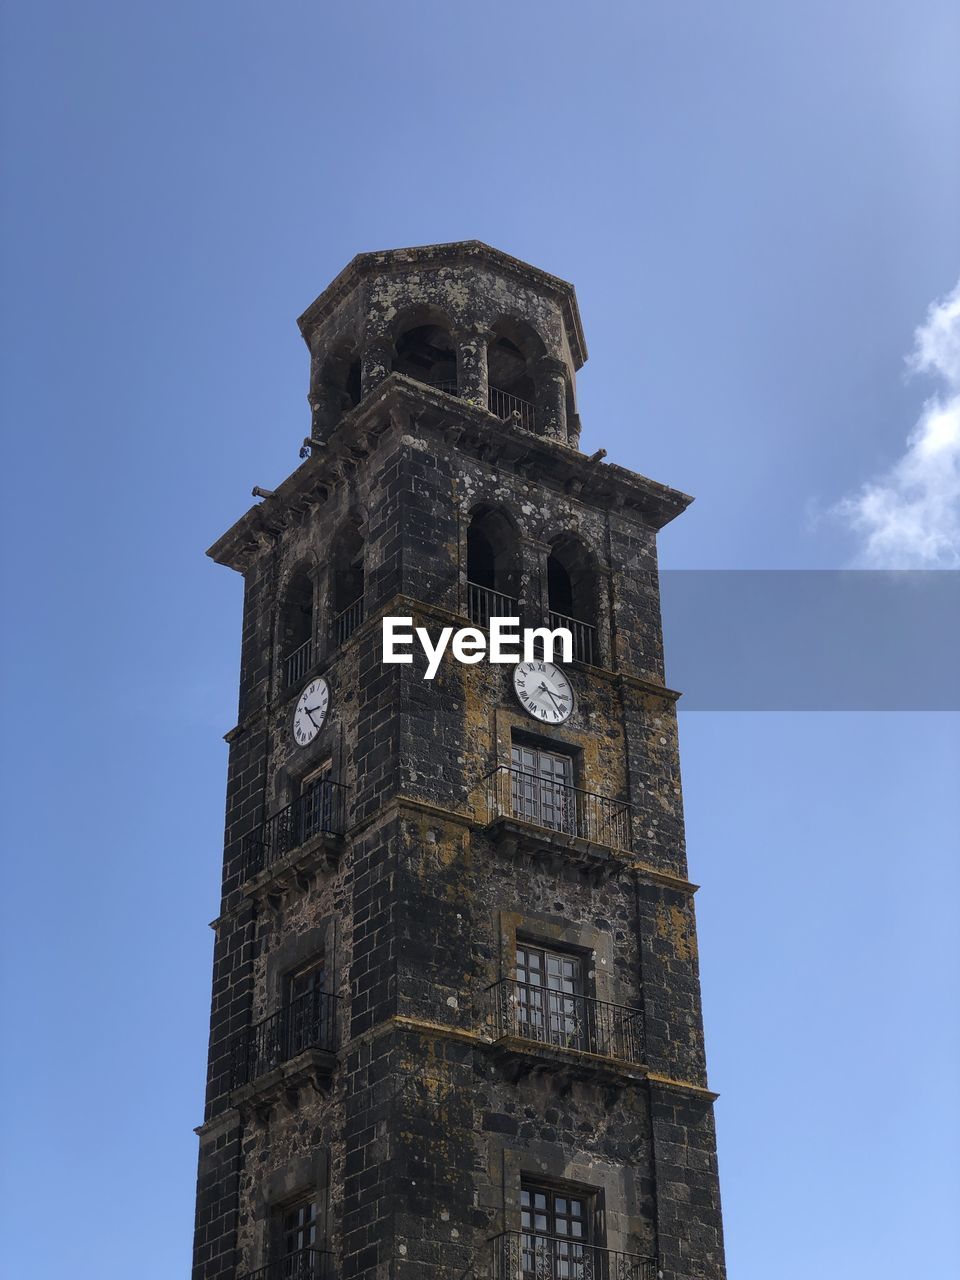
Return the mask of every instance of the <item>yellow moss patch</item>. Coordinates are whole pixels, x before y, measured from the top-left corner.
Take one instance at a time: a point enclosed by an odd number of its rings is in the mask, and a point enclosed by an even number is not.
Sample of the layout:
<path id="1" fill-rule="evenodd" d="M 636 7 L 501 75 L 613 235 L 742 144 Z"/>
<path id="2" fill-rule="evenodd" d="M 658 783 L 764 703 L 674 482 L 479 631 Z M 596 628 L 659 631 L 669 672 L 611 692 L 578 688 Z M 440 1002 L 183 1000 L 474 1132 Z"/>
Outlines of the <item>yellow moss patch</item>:
<path id="1" fill-rule="evenodd" d="M 670 942 L 678 958 L 684 960 L 691 960 L 697 957 L 697 946 L 696 935 L 688 912 L 678 905 L 657 907 L 656 925 L 658 936 Z"/>

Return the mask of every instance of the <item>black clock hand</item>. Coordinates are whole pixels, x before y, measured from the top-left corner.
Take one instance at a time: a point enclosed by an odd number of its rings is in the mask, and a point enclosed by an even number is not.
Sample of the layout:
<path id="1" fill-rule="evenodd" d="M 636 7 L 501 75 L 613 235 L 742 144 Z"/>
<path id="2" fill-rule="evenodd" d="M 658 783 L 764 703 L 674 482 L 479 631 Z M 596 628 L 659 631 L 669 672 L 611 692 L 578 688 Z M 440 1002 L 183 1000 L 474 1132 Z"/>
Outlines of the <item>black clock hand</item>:
<path id="1" fill-rule="evenodd" d="M 553 700 L 559 707 L 560 703 L 556 695 L 549 689 L 545 683 L 542 682 L 538 692 L 544 692 L 553 699 Z"/>

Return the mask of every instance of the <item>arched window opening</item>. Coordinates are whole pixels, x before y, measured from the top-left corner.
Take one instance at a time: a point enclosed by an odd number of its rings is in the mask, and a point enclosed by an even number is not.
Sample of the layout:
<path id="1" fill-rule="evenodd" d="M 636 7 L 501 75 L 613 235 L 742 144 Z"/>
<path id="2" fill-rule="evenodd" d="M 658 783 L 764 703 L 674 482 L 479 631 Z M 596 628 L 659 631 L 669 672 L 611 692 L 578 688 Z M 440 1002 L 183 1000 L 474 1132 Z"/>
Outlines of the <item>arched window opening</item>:
<path id="1" fill-rule="evenodd" d="M 323 363 L 315 395 L 315 402 L 318 415 L 317 426 L 327 428 L 336 424 L 344 413 L 348 412 L 359 403 L 361 396 L 361 360 L 352 341 L 344 340 L 336 346 Z"/>
<path id="2" fill-rule="evenodd" d="M 345 642 L 363 619 L 364 575 L 364 545 L 357 526 L 350 526 L 341 533 L 335 544 L 331 564 L 331 597 L 335 645 L 339 646 Z"/>
<path id="3" fill-rule="evenodd" d="M 503 420 L 518 415 L 521 426 L 530 431 L 536 431 L 536 384 L 534 376 L 534 363 L 543 354 L 545 349 L 541 339 L 530 327 L 517 320 L 505 319 L 494 325 L 492 339 L 488 348 L 489 409 Z"/>
<path id="4" fill-rule="evenodd" d="M 572 618 L 575 612 L 573 601 L 573 587 L 569 573 L 566 568 L 556 555 L 551 553 L 548 558 L 548 596 L 550 610 Z"/>
<path id="5" fill-rule="evenodd" d="M 346 373 L 342 386 L 342 397 L 341 404 L 346 411 L 360 403 L 361 395 L 361 373 L 362 363 L 359 357 L 351 360 L 347 366 Z"/>
<path id="6" fill-rule="evenodd" d="M 458 394 L 457 353 L 453 338 L 447 329 L 440 323 L 428 323 L 416 325 L 404 331 L 397 341 L 393 370 L 453 395 Z"/>
<path id="7" fill-rule="evenodd" d="M 314 598 L 313 581 L 305 571 L 295 575 L 288 586 L 281 615 L 280 640 L 282 654 L 284 685 L 289 686 L 298 683 L 313 664 Z"/>
<path id="8" fill-rule="evenodd" d="M 494 509 L 484 509 L 475 513 L 468 528 L 467 547 L 468 613 L 477 626 L 487 627 L 490 617 L 517 617 L 519 608 L 520 563 L 515 531 L 504 515 Z"/>
<path id="9" fill-rule="evenodd" d="M 340 412 L 347 412 L 360 402 L 361 372 L 361 362 L 352 345 L 341 348 L 329 359 L 325 367 L 325 381 L 332 390 Z"/>
<path id="10" fill-rule="evenodd" d="M 597 628 L 598 582 L 590 555 L 578 540 L 571 538 L 557 540 L 553 546 L 547 560 L 547 577 L 549 622 L 551 627 L 568 627 L 573 637 L 573 658 L 592 665 L 598 662 Z"/>

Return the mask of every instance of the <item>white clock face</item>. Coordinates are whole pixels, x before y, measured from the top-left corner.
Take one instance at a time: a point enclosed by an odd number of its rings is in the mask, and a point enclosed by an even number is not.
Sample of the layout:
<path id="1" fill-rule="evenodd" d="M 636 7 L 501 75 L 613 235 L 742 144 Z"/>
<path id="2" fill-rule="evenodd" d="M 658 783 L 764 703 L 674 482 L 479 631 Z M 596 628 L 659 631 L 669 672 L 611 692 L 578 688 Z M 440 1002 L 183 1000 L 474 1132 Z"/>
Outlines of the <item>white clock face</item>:
<path id="1" fill-rule="evenodd" d="M 522 662 L 515 667 L 513 675 L 514 689 L 521 704 L 529 715 L 541 722 L 560 723 L 567 720 L 573 712 L 575 705 L 575 696 L 571 683 L 562 669 L 554 663 L 536 660 L 530 662 Z"/>
<path id="2" fill-rule="evenodd" d="M 298 745 L 303 746 L 309 744 L 316 736 L 324 722 L 329 704 L 329 689 L 326 681 L 322 678 L 315 678 L 304 688 L 296 704 L 293 721 L 293 734 Z"/>

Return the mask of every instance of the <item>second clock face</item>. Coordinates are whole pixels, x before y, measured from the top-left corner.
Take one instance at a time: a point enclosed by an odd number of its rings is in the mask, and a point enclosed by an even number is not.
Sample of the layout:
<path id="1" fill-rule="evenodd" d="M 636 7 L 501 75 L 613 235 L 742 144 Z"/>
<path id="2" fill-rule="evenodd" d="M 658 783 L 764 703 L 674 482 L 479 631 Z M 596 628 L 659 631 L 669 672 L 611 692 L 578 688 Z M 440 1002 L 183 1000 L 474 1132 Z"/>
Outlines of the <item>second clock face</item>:
<path id="1" fill-rule="evenodd" d="M 573 712 L 575 705 L 574 689 L 564 671 L 555 663 L 536 660 L 531 662 L 522 662 L 515 667 L 513 675 L 514 688 L 519 701 L 529 715 L 541 722 L 560 723 L 567 720 Z"/>
<path id="2" fill-rule="evenodd" d="M 303 746 L 309 744 L 316 736 L 323 724 L 329 705 L 329 688 L 325 679 L 318 677 L 310 682 L 302 691 L 295 708 L 293 723 L 293 734 L 298 745 Z"/>

